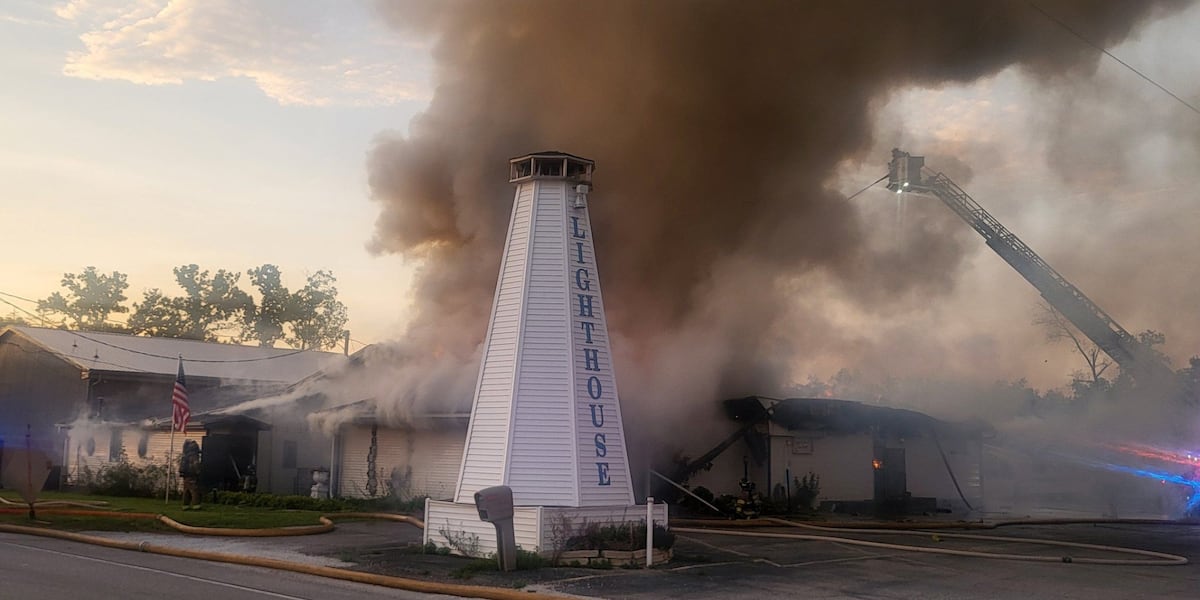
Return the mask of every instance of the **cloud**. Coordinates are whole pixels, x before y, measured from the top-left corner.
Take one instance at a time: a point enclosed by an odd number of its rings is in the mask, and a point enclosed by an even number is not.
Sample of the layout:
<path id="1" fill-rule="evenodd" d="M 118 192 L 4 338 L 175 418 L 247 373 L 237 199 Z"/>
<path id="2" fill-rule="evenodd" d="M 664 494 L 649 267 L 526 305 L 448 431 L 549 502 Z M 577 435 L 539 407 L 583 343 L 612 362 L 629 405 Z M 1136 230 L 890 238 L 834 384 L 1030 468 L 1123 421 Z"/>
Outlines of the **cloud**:
<path id="1" fill-rule="evenodd" d="M 354 4 L 270 2 L 244 4 L 227 0 L 138 0 L 134 2 L 108 2 L 93 0 L 75 0 L 55 7 L 56 16 L 79 27 L 83 49 L 69 53 L 63 71 L 68 76 L 99 80 L 121 80 L 144 85 L 163 85 L 234 78 L 251 79 L 263 93 L 283 105 L 316 106 L 382 106 L 410 100 L 423 100 L 427 95 L 427 49 L 418 44 L 400 43 L 376 30 L 367 8 Z"/>

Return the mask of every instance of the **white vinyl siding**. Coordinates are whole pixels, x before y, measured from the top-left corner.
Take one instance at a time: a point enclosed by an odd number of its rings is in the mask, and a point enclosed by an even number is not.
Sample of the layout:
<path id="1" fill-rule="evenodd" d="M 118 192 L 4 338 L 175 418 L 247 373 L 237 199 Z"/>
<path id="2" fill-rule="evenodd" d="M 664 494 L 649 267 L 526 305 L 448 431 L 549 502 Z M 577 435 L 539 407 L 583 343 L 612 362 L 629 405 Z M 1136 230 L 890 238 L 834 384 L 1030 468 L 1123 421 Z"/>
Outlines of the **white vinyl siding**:
<path id="1" fill-rule="evenodd" d="M 811 471 L 819 477 L 819 501 L 854 501 L 869 500 L 874 497 L 874 468 L 872 462 L 875 457 L 873 436 L 869 433 L 831 434 L 827 432 L 798 430 L 790 431 L 773 425 L 773 431 L 778 433 L 771 437 L 772 486 L 784 483 L 789 472 L 793 480 L 803 478 Z M 793 447 L 804 448 L 806 453 L 800 454 L 793 452 Z M 726 487 L 731 490 L 736 488 L 736 481 L 729 481 Z M 766 485 L 765 472 L 759 484 Z M 765 493 L 769 490 L 759 490 Z"/>
<path id="2" fill-rule="evenodd" d="M 490 523 L 481 521 L 474 505 L 429 500 L 426 505 L 424 543 L 433 543 L 440 547 L 448 547 L 456 554 L 462 554 L 466 546 L 474 546 L 473 556 L 484 556 L 496 552 L 495 527 Z M 520 549 L 534 552 L 538 551 L 540 507 L 515 507 L 513 520 L 516 543 Z"/>
<path id="3" fill-rule="evenodd" d="M 504 477 L 505 459 L 509 441 L 513 388 L 519 341 L 520 322 L 524 293 L 534 188 L 533 183 L 518 186 L 503 258 L 469 426 L 468 443 L 464 452 L 457 494 L 459 501 L 471 501 L 476 490 L 502 483 Z"/>
<path id="4" fill-rule="evenodd" d="M 513 525 L 517 547 L 530 552 L 548 552 L 566 540 L 557 538 L 571 537 L 590 524 L 602 525 L 645 522 L 647 512 L 644 506 L 567 507 L 514 507 Z M 433 543 L 440 547 L 448 547 L 456 554 L 461 554 L 464 549 L 472 549 L 475 556 L 485 556 L 496 551 L 496 538 L 493 524 L 479 520 L 477 508 L 472 505 L 430 500 L 426 502 L 424 543 Z M 668 527 L 667 504 L 656 504 L 653 509 L 655 524 Z M 554 523 L 568 521 L 567 532 L 555 530 Z"/>
<path id="5" fill-rule="evenodd" d="M 452 498 L 465 439 L 461 430 L 425 430 L 397 429 L 380 426 L 377 430 L 376 481 L 376 496 L 382 496 L 396 485 L 400 485 L 399 494 L 404 498 L 426 496 L 436 499 Z M 354 425 L 343 428 L 343 440 L 338 479 L 340 494 L 349 497 L 369 497 L 367 458 L 370 444 L 370 425 Z M 393 484 L 393 472 L 397 475 Z"/>
<path id="6" fill-rule="evenodd" d="M 633 504 L 633 494 L 621 424 L 617 391 L 587 209 L 573 207 L 573 185 L 563 180 L 534 180 L 518 184 L 476 391 L 456 501 L 469 504 L 477 490 L 500 483 L 512 487 L 516 505 L 575 506 L 604 506 Z M 584 334 L 579 293 L 590 298 L 593 314 L 585 319 L 593 329 L 590 339 Z M 588 380 L 595 375 L 603 393 L 598 401 L 588 396 Z M 599 403 L 605 420 L 601 427 L 592 426 L 591 403 Z M 602 482 L 598 461 L 607 469 Z"/>
<path id="7" fill-rule="evenodd" d="M 566 248 L 563 224 L 565 205 L 564 184 L 555 183 L 536 183 L 533 234 L 517 373 L 513 427 L 506 484 L 513 488 L 515 504 L 574 505 L 578 502 L 576 485 L 573 433 L 569 426 L 571 415 L 571 385 L 569 337 L 564 328 L 569 321 L 568 310 L 563 301 L 564 276 L 566 271 Z"/>
<path id="8" fill-rule="evenodd" d="M 93 474 L 116 463 L 109 460 L 110 438 L 113 426 L 97 425 L 86 429 L 82 428 L 75 428 L 68 437 L 68 455 L 66 460 L 67 481 L 70 485 L 80 483 L 81 468 L 87 467 Z M 170 431 L 147 430 L 128 426 L 117 425 L 121 430 L 121 441 L 124 452 L 124 457 L 132 466 L 163 465 L 167 464 L 171 438 Z M 174 438 L 174 450 L 170 453 L 173 473 L 185 439 L 191 439 L 201 443 L 206 433 L 202 430 L 194 430 L 184 433 L 175 433 Z M 138 445 L 144 436 L 146 440 L 147 451 L 145 457 L 138 456 Z M 95 451 L 90 457 L 87 452 L 87 443 L 89 439 L 95 441 Z"/>
<path id="9" fill-rule="evenodd" d="M 569 265 L 574 268 L 584 267 L 590 272 L 587 295 L 591 296 L 592 316 L 581 317 L 577 290 L 573 277 L 569 281 L 571 308 L 571 337 L 573 346 L 575 399 L 574 417 L 577 437 L 580 500 L 575 506 L 605 506 L 634 504 L 634 497 L 623 432 L 616 379 L 608 333 L 606 315 L 589 214 L 584 210 L 570 212 L 578 220 L 583 239 L 570 237 L 571 242 L 582 242 L 582 262 L 579 247 L 572 243 Z M 600 385 L 600 397 L 594 400 L 589 392 L 589 379 L 594 376 Z M 590 366 L 599 370 L 588 370 L 584 352 L 593 352 L 598 363 Z M 607 485 L 600 485 L 599 462 L 606 466 Z M 592 405 L 597 405 L 598 417 L 603 416 L 603 426 L 595 426 Z M 604 435 L 604 449 L 602 457 L 596 439 L 597 434 Z M 590 338 L 583 328 L 585 320 L 593 324 Z"/>
<path id="10" fill-rule="evenodd" d="M 336 488 L 341 496 L 358 498 L 367 497 L 367 460 L 370 441 L 370 426 L 352 425 L 343 426 L 340 434 L 342 439 L 337 474 L 338 479 Z"/>

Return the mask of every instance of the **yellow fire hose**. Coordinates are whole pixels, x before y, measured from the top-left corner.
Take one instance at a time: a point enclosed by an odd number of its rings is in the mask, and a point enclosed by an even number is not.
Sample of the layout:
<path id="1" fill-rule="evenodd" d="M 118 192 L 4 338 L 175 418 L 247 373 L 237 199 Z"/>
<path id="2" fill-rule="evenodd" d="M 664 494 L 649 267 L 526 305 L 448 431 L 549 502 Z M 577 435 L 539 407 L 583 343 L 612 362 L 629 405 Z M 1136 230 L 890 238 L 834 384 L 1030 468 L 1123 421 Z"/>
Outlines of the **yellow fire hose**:
<path id="1" fill-rule="evenodd" d="M 274 569 L 411 591 L 497 600 L 562 600 L 568 596 L 479 586 L 431 582 L 362 572 L 332 567 L 309 565 L 268 558 L 182 549 L 142 542 L 128 542 L 87 535 L 33 527 L 0 524 L 0 532 L 42 536 L 126 550 L 146 552 L 163 555 Z"/>
<path id="2" fill-rule="evenodd" d="M 128 513 L 93 510 L 49 508 L 38 512 L 43 515 L 86 516 L 99 516 L 111 518 L 138 519 L 153 519 L 184 534 L 230 537 L 279 537 L 309 535 L 331 532 L 335 529 L 333 519 L 376 519 L 407 523 L 423 529 L 425 525 L 421 520 L 411 516 L 386 513 L 338 513 L 318 516 L 319 524 L 273 528 L 244 528 L 198 527 L 184 524 L 164 515 L 152 513 Z M 0 514 L 16 514 L 25 512 L 24 508 L 0 508 Z"/>
<path id="3" fill-rule="evenodd" d="M 50 501 L 38 501 L 34 503 L 34 508 L 62 507 L 71 506 L 89 508 L 103 507 L 108 505 L 109 503 L 105 501 L 81 501 L 54 500 Z M 4 497 L 0 496 L 0 505 L 28 508 L 28 503 L 22 502 L 14 502 Z"/>

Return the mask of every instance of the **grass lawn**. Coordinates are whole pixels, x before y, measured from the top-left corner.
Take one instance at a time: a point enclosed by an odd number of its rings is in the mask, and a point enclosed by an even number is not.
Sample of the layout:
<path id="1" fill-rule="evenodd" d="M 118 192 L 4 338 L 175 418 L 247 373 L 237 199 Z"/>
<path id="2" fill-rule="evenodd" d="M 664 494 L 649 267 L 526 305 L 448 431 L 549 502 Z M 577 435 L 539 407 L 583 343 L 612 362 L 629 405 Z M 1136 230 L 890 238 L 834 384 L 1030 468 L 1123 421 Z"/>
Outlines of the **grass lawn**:
<path id="1" fill-rule="evenodd" d="M 131 498 L 55 492 L 43 492 L 38 500 L 107 501 L 109 505 L 96 510 L 109 510 L 115 513 L 142 513 L 163 514 L 183 524 L 206 527 L 247 528 L 264 528 L 319 524 L 318 518 L 322 513 L 315 511 L 291 510 L 225 505 L 205 504 L 200 511 L 184 511 L 177 496 L 168 504 L 162 498 Z M 49 522 L 51 528 L 75 531 L 89 530 L 174 532 L 174 530 L 151 519 L 125 519 L 114 517 L 55 515 L 48 508 L 38 511 L 38 519 Z M 26 513 L 0 515 L 0 523 L 19 525 L 31 525 Z M 10 491 L 0 495 L 9 501 L 20 502 L 20 497 Z M 5 508 L 21 508 L 1 505 Z"/>

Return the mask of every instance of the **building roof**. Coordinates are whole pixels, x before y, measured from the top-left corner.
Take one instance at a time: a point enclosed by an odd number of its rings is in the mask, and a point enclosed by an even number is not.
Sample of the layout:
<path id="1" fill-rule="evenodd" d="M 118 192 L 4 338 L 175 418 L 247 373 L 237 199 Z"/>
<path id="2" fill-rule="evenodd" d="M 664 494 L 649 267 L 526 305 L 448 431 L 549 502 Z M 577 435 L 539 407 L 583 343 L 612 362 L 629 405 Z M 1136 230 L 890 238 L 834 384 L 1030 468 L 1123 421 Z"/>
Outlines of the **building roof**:
<path id="1" fill-rule="evenodd" d="M 380 418 L 378 407 L 375 399 L 371 398 L 337 406 L 315 412 L 310 416 L 318 422 L 365 424 L 375 424 L 389 426 L 386 420 Z M 470 417 L 470 413 L 449 412 L 427 412 L 423 411 L 411 416 L 406 426 L 466 428 Z"/>
<path id="2" fill-rule="evenodd" d="M 725 400 L 726 413 L 731 419 L 746 422 L 757 422 L 767 419 L 790 430 L 822 430 L 840 433 L 849 433 L 877 429 L 888 430 L 903 434 L 917 434 L 934 430 L 940 432 L 953 432 L 978 435 L 988 432 L 989 427 L 981 423 L 954 423 L 943 421 L 916 411 L 830 398 L 798 398 L 778 399 L 759 396 L 752 396 L 744 398 Z"/>
<path id="3" fill-rule="evenodd" d="M 174 376 L 177 372 L 179 356 L 183 359 L 186 376 L 236 380 L 293 383 L 331 364 L 346 360 L 341 354 L 315 351 L 303 351 L 217 343 L 192 340 L 18 326 L 0 328 L 0 340 L 17 335 L 29 340 L 48 352 L 83 370 L 116 373 L 145 373 Z"/>
<path id="4" fill-rule="evenodd" d="M 547 150 L 545 151 L 535 152 L 514 157 L 510 159 L 510 162 L 517 161 L 533 157 L 561 157 L 574 159 L 583 162 L 589 163 L 594 165 L 596 163 L 593 160 L 568 153 L 563 152 L 556 150 Z"/>

